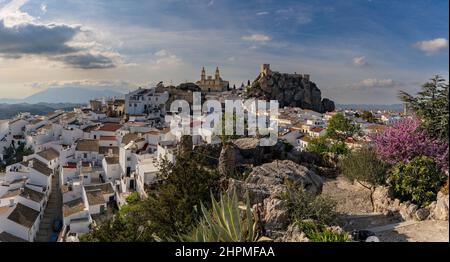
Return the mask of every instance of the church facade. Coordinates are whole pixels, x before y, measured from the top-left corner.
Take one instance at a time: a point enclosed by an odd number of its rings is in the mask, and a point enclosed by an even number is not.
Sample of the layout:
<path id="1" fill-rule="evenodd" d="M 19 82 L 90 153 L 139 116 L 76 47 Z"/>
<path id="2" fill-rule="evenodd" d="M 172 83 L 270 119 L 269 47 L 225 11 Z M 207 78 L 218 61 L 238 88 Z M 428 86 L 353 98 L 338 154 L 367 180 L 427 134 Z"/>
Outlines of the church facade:
<path id="1" fill-rule="evenodd" d="M 225 81 L 221 78 L 219 68 L 217 67 L 216 69 L 214 78 L 211 76 L 206 76 L 206 72 L 204 66 L 202 69 L 200 82 L 199 80 L 195 83 L 201 88 L 202 92 L 206 93 L 213 92 L 221 92 L 226 91 L 229 85 L 229 81 Z"/>

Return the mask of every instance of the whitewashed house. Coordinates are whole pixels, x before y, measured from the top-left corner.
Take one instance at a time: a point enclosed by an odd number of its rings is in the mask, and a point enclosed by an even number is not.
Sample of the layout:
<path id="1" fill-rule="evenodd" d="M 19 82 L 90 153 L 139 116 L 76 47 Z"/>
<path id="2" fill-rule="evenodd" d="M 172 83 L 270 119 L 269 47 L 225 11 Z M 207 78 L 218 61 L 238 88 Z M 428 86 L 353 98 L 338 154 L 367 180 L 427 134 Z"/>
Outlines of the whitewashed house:
<path id="1" fill-rule="evenodd" d="M 106 156 L 102 161 L 102 165 L 105 176 L 105 180 L 108 182 L 113 182 L 120 179 L 121 177 L 121 170 L 119 162 L 119 156 Z"/>
<path id="2" fill-rule="evenodd" d="M 99 155 L 99 144 L 98 140 L 88 139 L 82 139 L 77 142 L 77 144 L 75 150 L 75 159 L 78 161 L 88 162 L 93 163 L 96 165 L 100 164 L 101 158 Z"/>
<path id="3" fill-rule="evenodd" d="M 160 93 L 156 92 L 156 88 L 146 89 L 140 88 L 125 95 L 125 112 L 127 115 L 131 115 L 148 114 L 154 111 L 163 111 L 165 104 L 169 98 L 169 92 Z"/>

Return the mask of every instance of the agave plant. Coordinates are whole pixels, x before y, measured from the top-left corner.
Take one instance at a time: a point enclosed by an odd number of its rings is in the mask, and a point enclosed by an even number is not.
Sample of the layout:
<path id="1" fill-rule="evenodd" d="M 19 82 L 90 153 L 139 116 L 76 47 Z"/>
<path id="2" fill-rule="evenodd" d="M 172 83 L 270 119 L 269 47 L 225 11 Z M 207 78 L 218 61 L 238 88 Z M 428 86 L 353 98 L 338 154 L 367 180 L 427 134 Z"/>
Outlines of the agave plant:
<path id="1" fill-rule="evenodd" d="M 259 237 L 257 230 L 257 220 L 252 212 L 248 193 L 246 199 L 246 206 L 240 206 L 235 191 L 231 197 L 227 194 L 222 194 L 219 202 L 212 195 L 212 209 L 208 211 L 202 203 L 201 208 L 203 216 L 199 224 L 190 235 L 182 237 L 182 240 L 193 242 L 245 242 L 266 241 L 270 241 L 270 239 L 266 237 Z"/>

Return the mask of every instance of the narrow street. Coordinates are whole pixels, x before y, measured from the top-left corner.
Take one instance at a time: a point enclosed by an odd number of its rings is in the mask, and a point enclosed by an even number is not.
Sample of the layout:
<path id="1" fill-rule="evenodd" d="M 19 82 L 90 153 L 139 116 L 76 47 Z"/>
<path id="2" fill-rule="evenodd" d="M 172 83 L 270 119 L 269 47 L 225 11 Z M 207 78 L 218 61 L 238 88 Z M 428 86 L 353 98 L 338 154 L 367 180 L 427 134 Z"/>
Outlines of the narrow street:
<path id="1" fill-rule="evenodd" d="M 44 212 L 44 216 L 41 220 L 39 230 L 36 237 L 36 242 L 49 242 L 51 235 L 53 231 L 53 221 L 57 218 L 62 219 L 62 195 L 60 190 L 59 181 L 59 172 L 56 172 L 52 179 L 52 191 L 49 197 L 48 203 L 46 208 Z"/>

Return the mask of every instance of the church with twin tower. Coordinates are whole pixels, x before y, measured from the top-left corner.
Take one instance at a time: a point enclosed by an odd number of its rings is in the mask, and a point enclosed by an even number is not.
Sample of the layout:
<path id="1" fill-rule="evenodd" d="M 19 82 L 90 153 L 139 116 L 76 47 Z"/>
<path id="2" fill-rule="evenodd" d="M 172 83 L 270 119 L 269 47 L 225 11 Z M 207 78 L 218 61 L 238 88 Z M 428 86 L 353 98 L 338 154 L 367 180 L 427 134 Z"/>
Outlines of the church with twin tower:
<path id="1" fill-rule="evenodd" d="M 216 69 L 214 78 L 211 76 L 206 76 L 206 72 L 204 66 L 202 69 L 201 76 L 201 80 L 196 82 L 196 85 L 198 85 L 204 93 L 215 92 L 221 92 L 226 91 L 229 86 L 229 82 L 225 81 L 221 78 L 219 69 L 217 66 Z"/>

